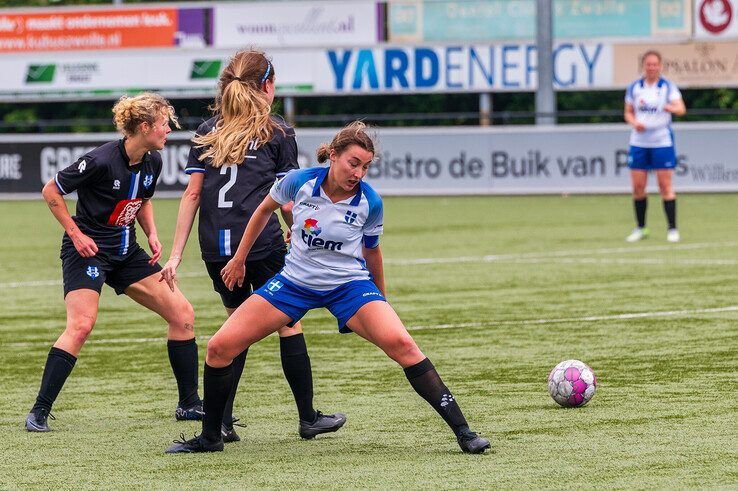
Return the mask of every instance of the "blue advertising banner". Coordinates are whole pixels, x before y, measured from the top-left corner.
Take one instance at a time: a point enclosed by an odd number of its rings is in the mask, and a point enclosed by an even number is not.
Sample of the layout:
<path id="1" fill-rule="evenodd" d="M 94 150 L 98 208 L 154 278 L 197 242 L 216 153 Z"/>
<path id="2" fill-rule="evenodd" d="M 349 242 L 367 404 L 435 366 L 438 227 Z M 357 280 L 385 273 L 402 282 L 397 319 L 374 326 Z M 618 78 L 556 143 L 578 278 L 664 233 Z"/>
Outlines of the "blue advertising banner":
<path id="1" fill-rule="evenodd" d="M 531 40 L 535 38 L 536 15 L 536 0 L 468 0 L 464 1 L 428 0 L 402 0 L 389 3 L 388 18 L 389 42 L 446 42 L 514 40 Z M 554 0 L 554 37 L 561 39 L 638 38 L 667 35 L 686 37 L 691 34 L 691 9 L 689 0 Z"/>
<path id="2" fill-rule="evenodd" d="M 325 68 L 319 65 L 319 72 L 326 74 L 316 79 L 315 92 L 339 94 L 344 93 L 455 92 L 478 92 L 503 90 L 516 91 L 534 90 L 537 83 L 537 49 L 534 43 L 509 43 L 492 45 L 394 46 L 370 49 L 342 49 L 325 51 Z M 554 46 L 553 56 L 554 68 L 554 84 L 557 89 L 577 89 L 610 87 L 612 83 L 612 46 L 601 43 L 559 43 Z"/>

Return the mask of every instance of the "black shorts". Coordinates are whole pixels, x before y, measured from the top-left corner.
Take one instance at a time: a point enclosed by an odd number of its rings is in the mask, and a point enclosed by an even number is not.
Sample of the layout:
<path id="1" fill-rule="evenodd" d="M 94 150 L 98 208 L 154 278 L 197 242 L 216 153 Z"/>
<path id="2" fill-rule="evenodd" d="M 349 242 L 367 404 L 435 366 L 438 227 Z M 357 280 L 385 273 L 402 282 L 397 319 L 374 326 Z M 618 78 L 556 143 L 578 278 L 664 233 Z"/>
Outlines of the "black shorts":
<path id="1" fill-rule="evenodd" d="M 132 244 L 128 252 L 124 257 L 99 251 L 94 257 L 83 258 L 69 241 L 62 244 L 60 257 L 62 261 L 64 296 L 72 291 L 82 289 L 91 289 L 100 293 L 104 282 L 113 288 L 118 295 L 123 294 L 126 288 L 135 283 L 162 270 L 159 264 L 149 265 L 150 256 L 136 243 Z"/>
<path id="2" fill-rule="evenodd" d="M 266 258 L 258 260 L 246 262 L 246 274 L 242 288 L 235 284 L 233 291 L 228 290 L 219 273 L 228 262 L 205 262 L 207 270 L 213 282 L 213 286 L 215 291 L 220 294 L 223 305 L 227 308 L 234 309 L 238 307 L 251 295 L 253 291 L 261 287 L 268 280 L 283 269 L 287 252 L 286 247 L 272 251 Z"/>

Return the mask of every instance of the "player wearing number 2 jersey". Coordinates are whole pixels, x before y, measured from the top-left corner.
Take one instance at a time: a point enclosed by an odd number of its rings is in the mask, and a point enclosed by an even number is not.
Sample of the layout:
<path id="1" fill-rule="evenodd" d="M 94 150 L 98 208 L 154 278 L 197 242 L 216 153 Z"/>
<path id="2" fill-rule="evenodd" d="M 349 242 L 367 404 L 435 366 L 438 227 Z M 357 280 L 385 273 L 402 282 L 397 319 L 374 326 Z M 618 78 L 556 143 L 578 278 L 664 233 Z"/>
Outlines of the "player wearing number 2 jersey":
<path id="1" fill-rule="evenodd" d="M 163 148 L 170 130 L 169 121 L 177 122 L 173 109 L 165 99 L 155 94 L 145 93 L 132 98 L 123 96 L 113 108 L 115 124 L 124 135 L 123 139 L 107 143 L 89 152 L 72 165 L 60 171 L 44 186 L 43 195 L 54 215 L 65 229 L 61 250 L 64 291 L 67 314 L 67 327 L 49 352 L 36 401 L 26 419 L 26 430 L 36 432 L 50 431 L 47 422 L 52 405 L 76 362 L 77 357 L 96 320 L 99 298 L 103 283 L 107 283 L 119 294 L 124 293 L 137 302 L 161 315 L 168 323 L 168 350 L 179 391 L 179 403 L 176 413 L 177 419 L 197 419 L 202 416 L 201 402 L 197 393 L 197 352 L 194 336 L 194 316 L 192 307 L 178 289 L 170 290 L 157 281 L 160 268 L 157 262 L 161 254 L 161 245 L 158 239 L 151 201 L 162 166 L 162 159 L 157 151 Z M 149 256 L 136 242 L 135 227 L 136 219 L 146 235 L 153 255 Z M 77 215 L 71 218 L 62 196 L 74 191 L 78 194 Z"/>
<path id="2" fill-rule="evenodd" d="M 209 341 L 204 375 L 205 411 L 202 434 L 192 439 L 177 441 L 167 449 L 168 453 L 210 452 L 224 450 L 220 429 L 221 418 L 232 383 L 232 362 L 238 353 L 287 324 L 297 322 L 311 309 L 325 307 L 337 318 L 341 332 L 353 332 L 375 344 L 402 367 L 413 389 L 439 413 L 454 432 L 463 452 L 481 453 L 490 447 L 490 442 L 471 431 L 457 402 L 430 361 L 420 350 L 392 308 L 385 300 L 384 274 L 379 239 L 383 229 L 383 207 L 379 195 L 362 180 L 374 158 L 374 144 L 361 123 L 356 122 L 339 131 L 330 145 L 324 143 L 318 151 L 318 162 L 330 161 L 330 167 L 290 171 L 283 180 L 275 182 L 267 196 L 252 215 L 237 249 L 220 274 L 228 288 L 240 287 L 248 273 L 249 264 L 244 261 L 274 211 L 282 205 L 293 201 L 292 247 L 285 268 L 245 301 Z"/>
<path id="3" fill-rule="evenodd" d="M 173 288 L 179 263 L 196 214 L 199 207 L 199 238 L 201 253 L 215 290 L 220 295 L 227 314 L 231 315 L 250 295 L 283 267 L 287 250 L 278 217 L 272 213 L 246 260 L 249 272 L 245 283 L 231 292 L 222 281 L 220 271 L 233 256 L 248 221 L 268 192 L 273 183 L 292 169 L 297 169 L 297 150 L 294 132 L 284 121 L 270 115 L 274 92 L 275 68 L 262 52 L 243 51 L 236 54 L 221 75 L 219 92 L 214 108 L 215 116 L 199 126 L 185 171 L 191 178 L 181 201 L 172 252 L 160 276 Z M 279 329 L 282 364 L 285 376 L 293 391 L 299 414 L 299 433 L 304 438 L 311 438 L 318 434 L 338 430 L 345 422 L 344 414 L 325 415 L 314 409 L 311 367 L 301 326 L 297 325 Z M 247 353 L 245 349 L 233 362 L 233 383 L 223 415 L 221 432 L 225 442 L 240 440 L 233 427 L 232 406 Z M 284 219 L 291 225 L 290 206 L 282 208 Z"/>

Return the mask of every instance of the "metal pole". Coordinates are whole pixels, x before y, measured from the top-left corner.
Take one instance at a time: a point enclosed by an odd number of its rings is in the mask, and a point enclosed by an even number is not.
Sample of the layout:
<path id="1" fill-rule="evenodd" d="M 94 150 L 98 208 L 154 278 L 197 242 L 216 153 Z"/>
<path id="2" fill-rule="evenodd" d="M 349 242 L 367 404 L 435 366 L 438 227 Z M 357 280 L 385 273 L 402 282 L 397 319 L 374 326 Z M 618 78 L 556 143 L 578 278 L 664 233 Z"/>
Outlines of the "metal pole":
<path id="1" fill-rule="evenodd" d="M 295 116 L 295 98 L 291 96 L 286 96 L 283 98 L 284 104 L 285 119 L 290 126 L 294 126 Z"/>
<path id="2" fill-rule="evenodd" d="M 555 110 L 556 112 L 555 97 L 553 86 L 553 76 L 552 33 L 553 29 L 552 0 L 537 0 L 537 65 L 538 85 L 535 98 L 536 106 L 536 125 L 553 125 L 556 121 Z"/>
<path id="3" fill-rule="evenodd" d="M 492 108 L 491 95 L 488 93 L 481 93 L 479 96 L 479 121 L 480 126 L 489 126 L 491 122 L 491 117 Z"/>

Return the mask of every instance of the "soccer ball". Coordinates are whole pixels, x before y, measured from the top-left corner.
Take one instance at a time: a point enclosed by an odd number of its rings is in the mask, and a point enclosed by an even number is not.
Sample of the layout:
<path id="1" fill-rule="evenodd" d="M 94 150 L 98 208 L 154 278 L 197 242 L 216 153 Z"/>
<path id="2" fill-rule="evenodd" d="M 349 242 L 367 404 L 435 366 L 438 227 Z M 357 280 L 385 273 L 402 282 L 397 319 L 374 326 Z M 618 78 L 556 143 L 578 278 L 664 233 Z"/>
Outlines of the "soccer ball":
<path id="1" fill-rule="evenodd" d="M 597 382 L 595 374 L 589 366 L 582 362 L 577 360 L 566 360 L 555 366 L 548 377 L 548 389 L 551 396 L 558 404 L 564 407 L 579 407 L 585 405 L 594 396 Z"/>

